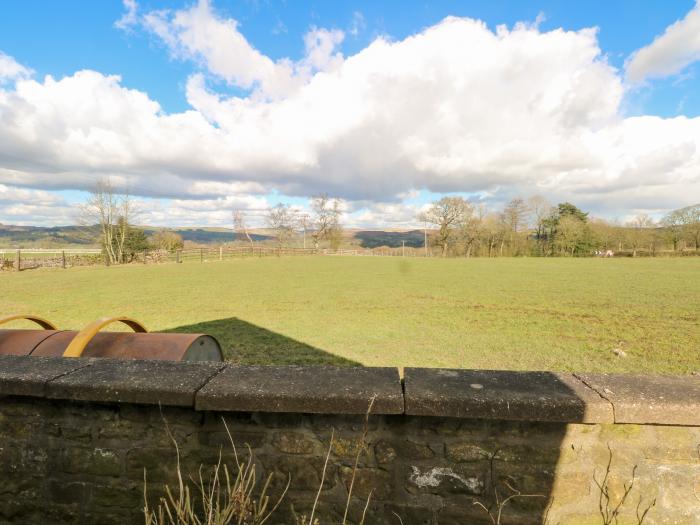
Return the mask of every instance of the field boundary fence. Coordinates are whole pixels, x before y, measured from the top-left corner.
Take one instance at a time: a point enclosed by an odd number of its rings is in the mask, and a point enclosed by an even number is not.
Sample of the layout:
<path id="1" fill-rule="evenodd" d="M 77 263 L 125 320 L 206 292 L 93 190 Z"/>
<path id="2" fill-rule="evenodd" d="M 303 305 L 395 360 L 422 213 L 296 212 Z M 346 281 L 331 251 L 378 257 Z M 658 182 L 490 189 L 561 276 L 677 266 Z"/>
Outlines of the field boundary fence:
<path id="1" fill-rule="evenodd" d="M 172 250 L 146 250 L 126 255 L 124 262 L 132 264 L 148 264 L 172 262 L 176 263 L 193 262 L 207 262 L 226 259 L 301 256 L 358 256 L 405 257 L 425 256 L 424 250 L 408 247 L 390 248 L 386 247 L 370 249 L 327 249 L 257 246 L 221 246 Z M 109 265 L 101 249 L 0 249 L 0 271 L 20 271 L 39 268 L 67 268 L 79 266 Z"/>
<path id="2" fill-rule="evenodd" d="M 201 263 L 227 259 L 302 256 L 347 256 L 370 257 L 432 257 L 439 256 L 431 249 L 404 246 L 398 247 L 323 249 L 307 248 L 263 246 L 231 246 L 221 245 L 215 246 L 174 250 L 146 250 L 126 255 L 123 261 L 128 264 L 143 264 L 199 262 Z M 67 268 L 81 266 L 109 265 L 109 263 L 100 249 L 0 249 L 0 271 L 19 271 L 40 268 Z M 635 255 L 639 257 L 652 256 L 669 256 L 698 255 L 697 250 L 690 252 L 657 252 L 651 255 L 640 251 Z M 632 257 L 631 252 L 622 251 L 616 253 L 614 257 Z"/>
<path id="3" fill-rule="evenodd" d="M 0 271 L 7 270 L 19 271 L 44 267 L 63 268 L 98 265 L 104 262 L 101 249 L 39 249 L 33 248 L 31 249 L 0 249 Z"/>
<path id="4" fill-rule="evenodd" d="M 204 262 L 234 258 L 251 258 L 299 256 L 385 256 L 399 257 L 404 256 L 424 256 L 423 250 L 406 247 L 392 248 L 360 249 L 326 249 L 254 246 L 238 247 L 221 246 L 217 247 L 186 249 L 171 251 L 147 251 L 138 254 L 133 258 L 137 262 L 145 263 L 154 262 Z"/>

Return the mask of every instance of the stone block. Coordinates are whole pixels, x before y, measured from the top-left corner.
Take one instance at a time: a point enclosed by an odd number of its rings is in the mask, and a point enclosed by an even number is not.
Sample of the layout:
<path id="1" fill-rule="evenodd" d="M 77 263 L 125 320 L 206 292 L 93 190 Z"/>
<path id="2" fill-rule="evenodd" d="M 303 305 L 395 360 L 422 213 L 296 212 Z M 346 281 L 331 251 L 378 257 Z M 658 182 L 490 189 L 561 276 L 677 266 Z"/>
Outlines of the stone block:
<path id="1" fill-rule="evenodd" d="M 449 497 L 450 494 L 457 494 L 478 495 L 484 492 L 487 467 L 486 463 L 467 467 L 459 464 L 426 466 L 406 465 L 406 489 L 414 495 L 422 492 Z"/>
<path id="2" fill-rule="evenodd" d="M 374 446 L 374 450 L 376 461 L 380 464 L 388 464 L 394 462 L 398 456 L 397 452 L 396 447 L 392 442 L 383 439 L 378 441 Z"/>
<path id="3" fill-rule="evenodd" d="M 492 452 L 489 451 L 474 443 L 451 443 L 446 446 L 446 457 L 450 460 L 456 462 L 473 462 L 488 459 L 492 456 Z"/>
<path id="4" fill-rule="evenodd" d="M 700 426 L 700 381 L 697 377 L 680 376 L 611 374 L 575 374 L 579 379 L 611 403 L 614 408 L 614 423 L 622 423 Z"/>
<path id="5" fill-rule="evenodd" d="M 457 417 L 461 418 L 566 422 L 613 422 L 612 406 L 592 390 L 576 379 L 572 374 L 551 372 L 529 372 L 406 368 L 404 378 L 405 388 L 406 414 L 413 415 Z"/>
<path id="6" fill-rule="evenodd" d="M 397 414 L 403 412 L 403 397 L 398 370 L 393 368 L 272 366 L 228 366 L 196 394 L 196 410 L 284 412 L 329 414 L 365 414 L 373 397 L 374 401 L 372 414 Z"/>
<path id="7" fill-rule="evenodd" d="M 340 472 L 343 482 L 347 490 L 350 490 L 350 486 L 353 481 L 353 474 L 354 472 L 353 496 L 364 501 L 372 494 L 372 499 L 381 501 L 390 499 L 394 488 L 390 474 L 384 470 L 373 468 L 360 468 L 356 469 L 349 467 L 341 467 Z"/>
<path id="8" fill-rule="evenodd" d="M 89 359 L 57 358 L 3 355 L 0 359 L 0 395 L 11 395 L 44 397 L 46 392 L 46 384 L 50 381 L 80 369 L 90 366 L 93 360 Z"/>
<path id="9" fill-rule="evenodd" d="M 83 477 L 89 475 L 107 477 L 116 477 L 123 473 L 124 467 L 124 463 L 121 452 L 102 448 L 92 448 L 70 447 L 63 450 L 60 454 L 59 464 L 65 473 L 76 474 Z"/>
<path id="10" fill-rule="evenodd" d="M 309 458 L 296 456 L 269 456 L 257 458 L 266 467 L 265 473 L 273 473 L 272 488 L 284 487 L 291 477 L 290 491 L 308 491 L 312 493 L 319 489 L 323 472 L 324 460 L 320 457 Z M 337 466 L 330 462 L 327 466 L 322 490 L 329 490 L 337 484 Z"/>
<path id="11" fill-rule="evenodd" d="M 276 432 L 273 437 L 273 445 L 280 451 L 287 454 L 309 454 L 316 450 L 316 442 L 303 434 L 296 432 Z"/>
<path id="12" fill-rule="evenodd" d="M 403 458 L 410 460 L 426 460 L 432 458 L 436 455 L 434 450 L 435 446 L 434 444 L 432 449 L 430 445 L 431 444 L 414 441 L 409 439 L 396 440 L 396 445 L 399 455 Z"/>
<path id="13" fill-rule="evenodd" d="M 46 388 L 48 398 L 101 402 L 137 403 L 155 405 L 193 406 L 195 393 L 199 389 L 225 365 L 218 363 L 201 363 L 157 361 L 118 360 L 100 358 L 89 366 L 49 382 Z"/>

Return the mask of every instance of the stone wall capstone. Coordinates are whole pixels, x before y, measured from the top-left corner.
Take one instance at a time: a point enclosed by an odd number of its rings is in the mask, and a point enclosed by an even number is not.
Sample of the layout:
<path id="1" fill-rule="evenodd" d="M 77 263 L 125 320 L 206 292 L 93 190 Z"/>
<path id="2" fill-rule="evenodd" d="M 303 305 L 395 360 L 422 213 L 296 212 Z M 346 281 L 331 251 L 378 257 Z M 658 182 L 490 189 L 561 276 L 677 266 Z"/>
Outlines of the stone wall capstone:
<path id="1" fill-rule="evenodd" d="M 309 511 L 320 485 L 325 457 L 330 445 L 329 461 L 317 511 L 322 524 L 341 524 L 358 447 L 363 447 L 354 480 L 348 523 L 358 523 L 371 493 L 365 524 L 492 524 L 481 504 L 495 510 L 496 491 L 501 501 L 517 491 L 523 494 L 505 505 L 502 524 L 603 524 L 599 508 L 602 483 L 614 507 L 634 478 L 634 485 L 622 510 L 620 523 L 635 523 L 637 512 L 654 502 L 645 524 L 700 524 L 700 410 L 700 385 L 696 378 L 406 368 L 403 381 L 392 368 L 246 367 L 221 364 L 0 356 L 0 523 L 143 523 L 144 472 L 147 480 L 147 496 L 153 506 L 168 484 L 176 483 L 176 452 L 165 425 L 179 443 L 183 473 L 197 475 L 199 467 L 215 465 L 220 453 L 229 466 L 235 463 L 224 420 L 232 435 L 239 455 L 251 454 L 260 480 L 271 474 L 271 496 L 279 495 L 291 477 L 290 489 L 269 524 L 294 524 L 294 515 Z M 366 422 L 365 412 L 373 398 L 372 412 Z"/>

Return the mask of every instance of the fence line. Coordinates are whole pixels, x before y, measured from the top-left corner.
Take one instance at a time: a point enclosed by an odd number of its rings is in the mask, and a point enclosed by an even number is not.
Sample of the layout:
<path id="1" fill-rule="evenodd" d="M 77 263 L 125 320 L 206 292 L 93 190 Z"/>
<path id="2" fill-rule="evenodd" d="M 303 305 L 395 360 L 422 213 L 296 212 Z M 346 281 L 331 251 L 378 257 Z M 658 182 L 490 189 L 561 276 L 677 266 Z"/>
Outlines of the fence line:
<path id="1" fill-rule="evenodd" d="M 222 245 L 214 247 L 181 249 L 173 251 L 159 250 L 149 250 L 129 255 L 124 262 L 147 264 L 170 262 L 178 263 L 189 262 L 206 262 L 233 258 L 297 256 L 349 256 L 372 257 L 435 257 L 433 250 L 403 246 L 394 248 L 382 247 L 371 249 L 367 248 L 345 249 L 321 249 L 260 246 L 228 246 Z M 0 270 L 13 270 L 18 271 L 43 267 L 64 268 L 105 264 L 109 264 L 100 249 L 0 249 Z M 685 252 L 656 252 L 654 256 L 700 255 L 697 250 Z M 619 252 L 615 256 L 631 256 L 631 253 Z M 639 251 L 638 256 L 646 255 Z"/>
<path id="2" fill-rule="evenodd" d="M 19 271 L 27 269 L 32 269 L 42 267 L 60 267 L 64 268 L 76 266 L 86 266 L 99 264 L 102 260 L 101 250 L 97 249 L 43 249 L 33 248 L 31 249 L 0 249 L 0 270 L 15 270 Z"/>
<path id="3" fill-rule="evenodd" d="M 401 247 L 397 248 L 353 249 L 322 249 L 260 246 L 222 246 L 217 247 L 193 248 L 172 251 L 160 250 L 150 250 L 128 255 L 126 262 L 146 264 L 168 262 L 182 263 L 195 261 L 204 262 L 240 257 L 308 256 L 312 255 L 323 256 L 343 256 L 422 257 L 433 255 L 430 253 L 426 254 L 423 248 Z M 0 249 L 0 270 L 14 270 L 18 271 L 43 267 L 67 267 L 107 264 L 100 249 L 32 249 Z"/>
<path id="4" fill-rule="evenodd" d="M 400 247 L 396 248 L 354 249 L 326 249 L 277 247 L 259 247 L 255 246 L 233 247 L 219 246 L 221 247 L 189 249 L 178 250 L 171 255 L 177 260 L 178 255 L 181 259 L 201 258 L 200 260 L 216 258 L 222 259 L 226 257 L 245 256 L 249 257 L 322 255 L 331 256 L 376 256 L 407 257 L 426 256 L 423 248 Z"/>
<path id="5" fill-rule="evenodd" d="M 98 255 L 102 253 L 100 249 L 43 249 L 37 248 L 27 249 L 23 248 L 19 249 L 0 249 L 0 255 L 14 255 L 19 252 L 24 255 L 31 254 L 55 254 L 59 255 L 63 253 L 67 255 Z"/>

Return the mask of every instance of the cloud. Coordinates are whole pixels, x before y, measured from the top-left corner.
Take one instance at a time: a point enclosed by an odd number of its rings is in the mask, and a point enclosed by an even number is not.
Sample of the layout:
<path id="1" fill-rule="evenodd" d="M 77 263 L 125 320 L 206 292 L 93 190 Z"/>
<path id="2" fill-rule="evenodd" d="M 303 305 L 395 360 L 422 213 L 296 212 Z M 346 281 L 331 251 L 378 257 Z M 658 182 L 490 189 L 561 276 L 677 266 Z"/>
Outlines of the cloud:
<path id="1" fill-rule="evenodd" d="M 291 197 L 327 192 L 349 201 L 361 223 L 394 213 L 404 221 L 415 212 L 405 194 L 416 191 L 480 193 L 493 203 L 518 195 L 544 194 L 554 201 L 569 200 L 603 215 L 654 204 L 653 209 L 681 206 L 700 193 L 700 118 L 623 117 L 619 108 L 624 91 L 622 74 L 607 62 L 599 47 L 596 29 L 541 31 L 535 23 L 491 29 L 478 20 L 451 17 L 401 41 L 379 38 L 357 53 L 346 57 L 340 52 L 344 35 L 340 31 L 313 27 L 305 37 L 303 57 L 272 60 L 253 47 L 239 30 L 238 23 L 215 12 L 208 2 L 177 11 L 137 13 L 138 26 L 158 37 L 173 55 L 196 65 L 185 87 L 190 110 L 169 114 L 144 92 L 125 87 L 120 77 L 87 70 L 61 78 L 19 78 L 0 91 L 0 184 L 41 189 L 89 189 L 98 179 L 107 177 L 136 195 L 205 204 L 177 204 L 183 216 L 209 213 L 208 218 L 228 221 L 230 199 L 259 199 L 274 192 Z M 238 87 L 236 97 L 216 91 L 216 78 Z M 651 202 L 655 194 L 663 205 Z"/>
<path id="2" fill-rule="evenodd" d="M 355 37 L 366 28 L 366 22 L 363 13 L 359 11 L 354 11 L 352 19 L 348 33 Z"/>
<path id="3" fill-rule="evenodd" d="M 76 211 L 61 197 L 48 191 L 32 190 L 0 184 L 0 221 L 18 225 L 33 224 L 43 224 L 50 225 L 75 223 L 76 218 Z"/>
<path id="4" fill-rule="evenodd" d="M 154 10 L 137 17 L 135 0 L 125 0 L 127 11 L 118 24 L 122 27 L 132 27 L 138 25 L 161 40 L 175 59 L 196 61 L 212 75 L 240 88 L 254 90 L 260 98 L 279 98 L 299 87 L 315 73 L 337 67 L 342 61 L 342 57 L 336 49 L 345 37 L 343 31 L 313 28 L 304 37 L 306 55 L 297 63 L 287 58 L 274 61 L 252 46 L 240 31 L 238 21 L 231 18 L 223 18 L 216 13 L 208 0 L 202 0 L 188 8 L 179 10 Z"/>
<path id="5" fill-rule="evenodd" d="M 249 225 L 253 227 L 264 226 L 265 211 L 271 206 L 266 198 L 247 195 L 239 195 L 208 199 L 196 199 L 150 200 L 137 199 L 134 204 L 137 210 L 137 221 L 144 224 L 156 226 L 176 225 L 181 226 L 212 226 L 233 227 L 232 210 L 240 210 L 245 212 Z"/>
<path id="6" fill-rule="evenodd" d="M 688 13 L 684 19 L 677 21 L 665 29 L 664 33 L 656 37 L 652 43 L 638 50 L 632 54 L 626 65 L 626 75 L 631 82 L 638 83 L 650 78 L 659 78 L 677 74 L 690 64 L 700 60 L 700 0 L 698 0 L 694 8 Z"/>
<path id="7" fill-rule="evenodd" d="M 16 62 L 14 58 L 5 54 L 0 51 L 0 86 L 4 83 L 30 77 L 33 73 L 32 70 Z"/>
<path id="8" fill-rule="evenodd" d="M 115 27 L 129 32 L 138 22 L 138 13 L 137 15 L 138 5 L 136 0 L 123 0 L 123 3 L 125 10 L 124 14 L 114 23 Z"/>

